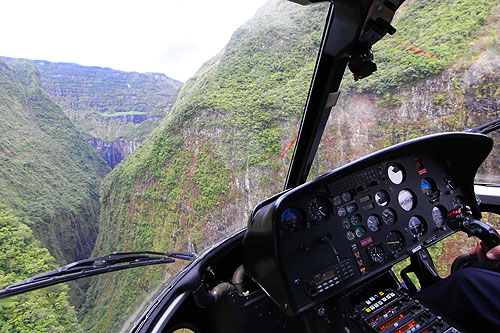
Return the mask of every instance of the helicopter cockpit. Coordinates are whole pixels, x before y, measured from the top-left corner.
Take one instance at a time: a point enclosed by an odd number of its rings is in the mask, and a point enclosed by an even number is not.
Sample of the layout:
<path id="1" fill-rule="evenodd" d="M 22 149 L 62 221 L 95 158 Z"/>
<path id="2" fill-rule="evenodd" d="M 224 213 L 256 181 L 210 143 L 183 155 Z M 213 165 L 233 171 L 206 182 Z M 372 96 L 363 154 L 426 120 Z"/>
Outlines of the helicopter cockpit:
<path id="1" fill-rule="evenodd" d="M 360 81 L 378 70 L 371 47 L 387 35 L 398 33 L 391 23 L 405 0 L 289 0 L 300 6 L 329 1 L 328 12 L 313 76 L 293 154 L 283 190 L 256 205 L 249 216 L 247 227 L 220 241 L 198 256 L 188 253 L 132 252 L 79 261 L 48 273 L 39 275 L 0 291 L 0 298 L 74 279 L 132 267 L 169 263 L 177 259 L 193 261 L 173 278 L 135 322 L 131 332 L 397 332 L 463 332 L 483 330 L 482 322 L 466 323 L 431 305 L 421 297 L 423 291 L 442 282 L 428 249 L 459 231 L 479 238 L 487 249 L 500 246 L 500 236 L 494 228 L 480 220 L 484 212 L 500 213 L 500 187 L 475 184 L 476 173 L 493 149 L 493 140 L 487 134 L 500 127 L 498 120 L 468 131 L 439 133 L 412 139 L 375 152 L 313 179 L 308 178 L 331 112 L 341 100 L 340 88 L 347 68 L 355 81 Z M 467 255 L 457 259 L 451 269 L 452 274 L 476 263 L 478 257 Z M 406 259 L 411 263 L 401 271 L 401 281 L 392 268 Z"/>

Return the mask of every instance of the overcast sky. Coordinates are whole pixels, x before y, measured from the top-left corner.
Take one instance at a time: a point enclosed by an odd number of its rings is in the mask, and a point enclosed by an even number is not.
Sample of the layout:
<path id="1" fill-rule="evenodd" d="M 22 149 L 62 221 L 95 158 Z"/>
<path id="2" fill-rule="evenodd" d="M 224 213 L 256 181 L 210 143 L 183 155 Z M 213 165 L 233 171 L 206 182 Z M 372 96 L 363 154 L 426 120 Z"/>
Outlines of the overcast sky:
<path id="1" fill-rule="evenodd" d="M 202 64 L 221 50 L 235 30 L 254 15 L 258 8 L 268 0 L 98 0 L 7 0 L 2 1 L 0 15 L 0 56 L 45 60 L 56 62 L 70 62 L 91 66 L 110 67 L 117 70 L 147 72 L 161 72 L 173 78 L 184 82 L 195 73 Z"/>

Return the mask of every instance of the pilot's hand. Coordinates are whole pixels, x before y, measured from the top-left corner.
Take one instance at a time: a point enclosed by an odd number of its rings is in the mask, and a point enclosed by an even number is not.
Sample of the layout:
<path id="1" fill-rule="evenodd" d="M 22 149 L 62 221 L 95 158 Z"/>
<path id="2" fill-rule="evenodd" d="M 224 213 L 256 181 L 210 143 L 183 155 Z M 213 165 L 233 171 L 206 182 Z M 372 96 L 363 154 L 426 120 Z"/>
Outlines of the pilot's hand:
<path id="1" fill-rule="evenodd" d="M 500 245 L 495 247 L 488 251 L 482 241 L 479 241 L 474 248 L 470 251 L 470 255 L 476 255 L 480 261 L 484 261 L 488 260 L 492 263 L 494 267 L 497 267 L 500 263 Z"/>

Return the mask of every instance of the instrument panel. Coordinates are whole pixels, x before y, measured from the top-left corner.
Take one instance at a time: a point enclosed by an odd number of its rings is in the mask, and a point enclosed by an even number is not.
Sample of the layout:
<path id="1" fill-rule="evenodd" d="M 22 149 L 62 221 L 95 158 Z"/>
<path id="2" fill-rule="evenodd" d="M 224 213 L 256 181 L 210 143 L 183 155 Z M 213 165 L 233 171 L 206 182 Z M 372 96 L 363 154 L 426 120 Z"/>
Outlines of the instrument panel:
<path id="1" fill-rule="evenodd" d="M 389 269 L 399 261 L 455 232 L 446 223 L 447 211 L 464 204 L 471 206 L 474 214 L 479 215 L 473 189 L 473 181 L 476 170 L 491 150 L 491 139 L 482 135 L 463 133 L 448 133 L 415 140 L 389 148 L 343 167 L 297 188 L 269 199 L 257 206 L 252 214 L 244 240 L 244 262 L 246 271 L 271 297 L 288 314 L 293 315 L 324 301 L 350 287 L 365 281 Z M 458 153 L 461 148 L 474 147 L 467 157 Z"/>

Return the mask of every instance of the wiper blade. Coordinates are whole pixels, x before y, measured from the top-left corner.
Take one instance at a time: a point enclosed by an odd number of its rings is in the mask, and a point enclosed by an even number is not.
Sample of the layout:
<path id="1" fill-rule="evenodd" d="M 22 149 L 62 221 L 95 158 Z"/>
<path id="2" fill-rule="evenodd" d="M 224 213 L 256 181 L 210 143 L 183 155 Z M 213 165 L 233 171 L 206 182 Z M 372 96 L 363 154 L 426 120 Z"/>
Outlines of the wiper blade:
<path id="1" fill-rule="evenodd" d="M 131 268 L 151 265 L 171 263 L 178 259 L 191 261 L 197 258 L 196 254 L 184 252 L 165 253 L 161 252 L 145 251 L 140 251 L 136 252 L 115 252 L 106 256 L 86 259 L 74 262 L 51 271 L 31 277 L 19 283 L 13 284 L 6 287 L 0 291 L 0 299 L 12 296 L 64 282 L 90 276 Z"/>
<path id="2" fill-rule="evenodd" d="M 483 134 L 487 134 L 489 133 L 497 130 L 500 129 L 500 119 L 499 119 L 483 125 L 472 129 L 466 130 L 466 132 L 479 133 Z"/>

